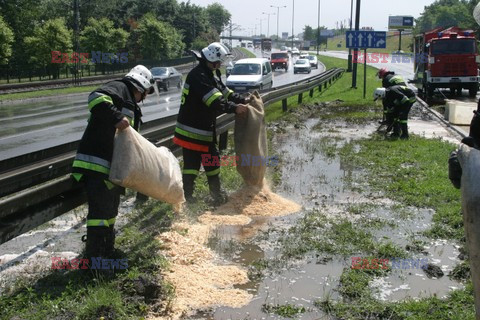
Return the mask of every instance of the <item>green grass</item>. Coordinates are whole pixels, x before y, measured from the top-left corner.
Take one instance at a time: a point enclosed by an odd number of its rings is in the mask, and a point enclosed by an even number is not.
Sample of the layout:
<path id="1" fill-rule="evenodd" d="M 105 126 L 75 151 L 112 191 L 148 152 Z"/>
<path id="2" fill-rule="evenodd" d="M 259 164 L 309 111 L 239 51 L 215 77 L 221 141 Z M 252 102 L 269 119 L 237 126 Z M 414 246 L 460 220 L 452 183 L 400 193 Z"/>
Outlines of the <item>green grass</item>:
<path id="1" fill-rule="evenodd" d="M 98 88 L 100 85 L 96 85 L 92 86 L 70 87 L 69 88 L 53 89 L 41 90 L 26 92 L 14 93 L 4 94 L 0 95 L 0 101 L 20 100 L 24 99 L 33 98 L 54 96 L 71 94 L 76 93 L 83 93 L 90 92 Z"/>
<path id="2" fill-rule="evenodd" d="M 247 58 L 256 58 L 256 55 L 254 54 L 249 50 L 245 48 L 239 47 L 240 48 L 236 48 L 238 49 L 244 53 L 245 55 L 246 53 Z"/>
<path id="3" fill-rule="evenodd" d="M 452 144 L 436 139 L 428 139 L 416 136 L 412 136 L 409 141 L 390 141 L 378 136 L 368 139 L 352 142 L 360 151 L 354 153 L 352 147 L 347 145 L 341 152 L 343 161 L 347 161 L 355 166 L 359 166 L 366 169 L 368 182 L 373 189 L 384 192 L 386 196 L 401 203 L 405 206 L 412 206 L 420 208 L 431 208 L 435 210 L 432 228 L 427 232 L 430 236 L 442 238 L 452 238 L 460 241 L 464 234 L 460 203 L 460 191 L 453 187 L 448 178 L 447 160 L 450 152 L 456 147 Z"/>
<path id="4" fill-rule="evenodd" d="M 352 73 L 345 73 L 330 86 L 326 90 L 322 87 L 321 93 L 316 88 L 311 98 L 307 92 L 303 94 L 303 105 L 340 100 L 338 105 L 351 107 L 364 106 L 371 106 L 374 104 L 372 94 L 376 88 L 381 86 L 381 82 L 376 78 L 377 69 L 367 65 L 367 84 L 364 99 L 363 95 L 364 71 L 363 65 L 358 65 L 357 80 L 357 88 L 352 88 Z M 279 101 L 268 106 L 266 112 L 266 122 L 275 121 L 285 116 L 282 110 L 282 102 Z M 336 67 L 347 69 L 347 61 L 343 59 L 321 56 L 317 57 L 328 69 Z M 292 110 L 298 108 L 298 96 L 294 96 L 287 99 L 288 110 Z M 367 112 L 356 116 L 366 116 Z"/>

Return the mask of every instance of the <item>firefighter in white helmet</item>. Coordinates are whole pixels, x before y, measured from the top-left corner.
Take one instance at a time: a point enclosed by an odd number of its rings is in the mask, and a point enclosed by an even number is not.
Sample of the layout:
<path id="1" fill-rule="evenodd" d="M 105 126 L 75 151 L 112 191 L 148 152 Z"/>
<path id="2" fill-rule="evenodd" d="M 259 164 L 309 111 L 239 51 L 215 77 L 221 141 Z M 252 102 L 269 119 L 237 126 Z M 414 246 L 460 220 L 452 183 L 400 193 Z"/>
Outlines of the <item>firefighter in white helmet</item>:
<path id="1" fill-rule="evenodd" d="M 73 165 L 72 174 L 77 181 L 84 181 L 88 204 L 86 250 L 86 258 L 91 259 L 109 258 L 113 255 L 115 238 L 114 227 L 119 205 L 120 194 L 123 189 L 113 184 L 108 180 L 113 151 L 114 138 L 116 130 L 123 130 L 130 126 L 137 130 L 139 126 L 142 113 L 138 104 L 149 94 L 154 92 L 152 74 L 144 65 L 136 65 L 123 79 L 107 82 L 88 96 L 88 107 L 90 114 L 87 126 L 81 139 Z"/>
<path id="2" fill-rule="evenodd" d="M 377 88 L 374 92 L 374 101 L 381 98 L 385 112 L 386 120 L 385 122 L 388 126 L 387 132 L 393 129 L 391 136 L 391 138 L 409 139 L 408 128 L 408 115 L 413 104 L 416 100 L 416 95 L 408 86 L 396 85 L 388 88 Z"/>
<path id="3" fill-rule="evenodd" d="M 182 93 L 181 102 L 175 132 L 174 143 L 182 147 L 184 164 L 183 171 L 183 184 L 186 202 L 193 202 L 194 181 L 198 175 L 202 162 L 202 155 L 206 155 L 210 159 L 218 159 L 219 154 L 216 145 L 216 117 L 223 113 L 233 113 L 240 115 L 247 113 L 247 102 L 249 98 L 235 93 L 223 84 L 219 67 L 228 59 L 229 51 L 226 46 L 218 42 L 214 42 L 202 49 L 200 53 L 195 53 L 199 63 L 196 67 L 189 72 L 185 81 Z M 219 176 L 220 170 L 218 162 L 214 162 L 207 164 L 203 163 L 208 181 L 212 205 L 219 205 L 227 201 L 226 193 L 221 189 Z"/>

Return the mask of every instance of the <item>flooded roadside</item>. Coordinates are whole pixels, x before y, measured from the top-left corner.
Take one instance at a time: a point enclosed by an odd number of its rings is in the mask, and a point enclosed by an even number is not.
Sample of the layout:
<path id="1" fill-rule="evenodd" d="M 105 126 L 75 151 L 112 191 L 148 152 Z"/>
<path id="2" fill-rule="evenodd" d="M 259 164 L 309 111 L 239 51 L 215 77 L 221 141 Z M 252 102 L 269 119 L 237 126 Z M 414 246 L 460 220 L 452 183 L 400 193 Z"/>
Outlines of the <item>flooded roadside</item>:
<path id="1" fill-rule="evenodd" d="M 399 256 L 391 256 L 389 260 L 400 259 L 407 261 L 426 261 L 440 267 L 445 275 L 438 278 L 429 276 L 417 265 L 402 266 L 397 264 L 388 273 L 377 276 L 369 285 L 374 297 L 382 301 L 399 301 L 406 298 L 417 298 L 433 296 L 443 297 L 453 290 L 463 288 L 463 283 L 450 279 L 447 275 L 459 262 L 459 247 L 455 242 L 444 240 L 433 241 L 422 235 L 432 224 L 433 210 L 403 207 L 379 193 L 371 191 L 362 170 L 343 160 L 338 154 L 338 149 L 356 139 L 368 137 L 376 129 L 375 125 L 355 124 L 338 121 L 327 122 L 309 118 L 301 127 L 288 127 L 284 133 L 275 134 L 274 143 L 281 160 L 281 181 L 275 190 L 278 194 L 302 205 L 302 211 L 283 217 L 252 217 L 250 224 L 234 226 L 218 226 L 207 243 L 216 252 L 223 263 L 233 263 L 247 270 L 250 281 L 234 287 L 244 290 L 253 296 L 249 303 L 239 308 L 213 306 L 196 314 L 192 319 L 317 319 L 330 317 L 319 306 L 319 301 L 344 299 L 339 291 L 341 274 L 352 267 L 352 258 L 366 256 L 358 246 L 348 244 L 355 241 L 354 235 L 343 244 L 332 244 L 333 250 L 309 250 L 298 252 L 298 247 L 293 248 L 285 242 L 297 241 L 293 226 L 303 224 L 307 218 L 309 223 L 323 223 L 326 229 L 331 224 L 350 223 L 361 231 L 365 229 L 371 238 L 372 246 L 394 247 Z M 429 138 L 446 137 L 446 141 L 456 141 L 445 129 L 435 125 L 422 114 L 410 121 L 411 132 Z M 323 237 L 318 234 L 311 234 L 307 237 Z M 339 241 L 332 237 L 331 242 Z"/>

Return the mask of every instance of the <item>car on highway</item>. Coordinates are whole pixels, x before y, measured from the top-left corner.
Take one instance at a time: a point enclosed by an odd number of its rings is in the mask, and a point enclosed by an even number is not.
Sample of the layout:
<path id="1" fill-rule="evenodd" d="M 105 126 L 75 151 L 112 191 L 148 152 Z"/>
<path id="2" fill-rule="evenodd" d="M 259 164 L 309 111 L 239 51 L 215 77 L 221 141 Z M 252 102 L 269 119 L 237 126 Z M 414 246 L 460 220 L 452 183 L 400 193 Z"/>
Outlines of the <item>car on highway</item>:
<path id="1" fill-rule="evenodd" d="M 227 64 L 225 72 L 226 73 L 226 77 L 228 77 L 231 73 L 231 72 L 233 69 L 235 62 L 236 61 L 231 61 Z"/>
<path id="2" fill-rule="evenodd" d="M 300 55 L 300 51 L 297 49 L 299 48 L 293 47 L 291 51 L 291 54 L 294 55 Z"/>
<path id="3" fill-rule="evenodd" d="M 289 57 L 288 52 L 284 51 L 282 52 L 275 52 L 271 53 L 270 59 L 273 70 L 275 70 L 278 68 L 283 69 L 288 72 L 289 62 Z"/>
<path id="4" fill-rule="evenodd" d="M 294 68 L 294 74 L 301 72 L 311 73 L 311 68 L 310 61 L 307 59 L 298 59 L 295 61 Z"/>
<path id="5" fill-rule="evenodd" d="M 152 74 L 153 78 L 158 89 L 160 92 L 160 89 L 167 91 L 172 87 L 176 86 L 177 88 L 181 88 L 183 84 L 183 75 L 179 72 L 173 67 L 155 67 L 149 70 L 153 73 Z"/>
<path id="6" fill-rule="evenodd" d="M 306 57 L 310 62 L 311 67 L 315 67 L 315 69 L 318 69 L 318 60 L 316 56 L 312 55 L 309 55 Z"/>
<path id="7" fill-rule="evenodd" d="M 248 58 L 246 59 L 241 59 L 236 62 L 226 83 L 228 87 L 236 92 L 241 92 L 252 91 L 256 89 L 260 90 L 270 88 L 273 86 L 273 74 L 269 60 L 264 58 Z"/>

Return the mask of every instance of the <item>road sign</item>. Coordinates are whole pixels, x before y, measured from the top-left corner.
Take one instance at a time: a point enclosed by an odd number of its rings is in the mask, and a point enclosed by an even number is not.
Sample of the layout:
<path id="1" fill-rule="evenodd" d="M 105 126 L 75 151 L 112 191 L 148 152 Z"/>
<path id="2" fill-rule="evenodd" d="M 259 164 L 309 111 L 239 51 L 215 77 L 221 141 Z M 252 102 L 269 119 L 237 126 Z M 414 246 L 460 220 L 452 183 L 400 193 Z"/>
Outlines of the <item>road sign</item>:
<path id="1" fill-rule="evenodd" d="M 411 16 L 389 16 L 389 22 L 388 27 L 389 25 L 389 30 L 412 29 L 413 27 L 414 18 Z"/>
<path id="2" fill-rule="evenodd" d="M 346 48 L 386 48 L 386 32 L 372 31 L 346 31 Z"/>

